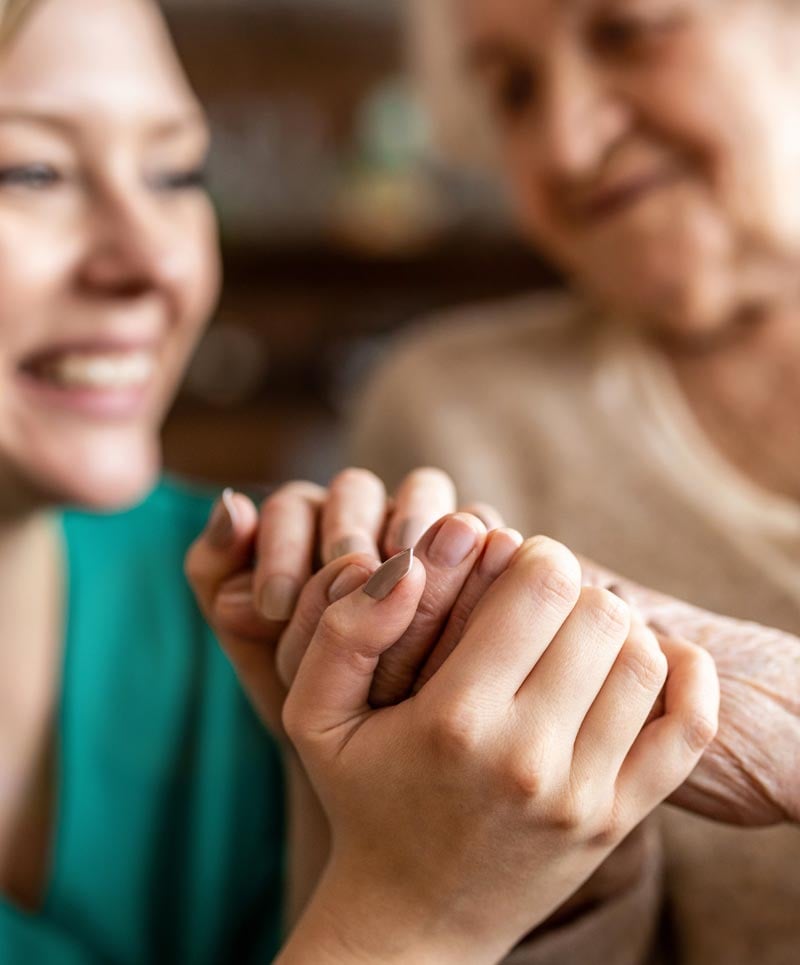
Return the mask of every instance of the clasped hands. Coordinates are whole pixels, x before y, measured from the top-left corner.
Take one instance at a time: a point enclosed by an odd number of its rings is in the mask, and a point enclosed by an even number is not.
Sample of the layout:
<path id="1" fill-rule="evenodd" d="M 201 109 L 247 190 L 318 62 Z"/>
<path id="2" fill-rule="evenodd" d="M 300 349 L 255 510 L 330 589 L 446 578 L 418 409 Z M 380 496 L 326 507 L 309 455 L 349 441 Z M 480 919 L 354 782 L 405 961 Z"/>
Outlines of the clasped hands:
<path id="1" fill-rule="evenodd" d="M 343 889 L 371 911 L 373 925 L 390 906 L 392 920 L 378 931 L 346 925 L 345 946 L 361 948 L 373 960 L 390 960 L 391 930 L 399 927 L 404 956 L 415 948 L 421 962 L 441 942 L 435 961 L 444 961 L 462 943 L 460 960 L 493 960 L 573 893 L 635 825 L 688 779 L 716 733 L 718 689 L 714 664 L 685 630 L 677 638 L 660 626 L 658 639 L 617 587 L 612 594 L 592 567 L 584 587 L 579 563 L 566 548 L 543 537 L 526 542 L 483 505 L 456 514 L 455 492 L 447 476 L 425 469 L 408 477 L 390 502 L 376 477 L 352 469 L 336 478 L 328 491 L 305 483 L 288 484 L 257 509 L 246 497 L 228 494 L 187 559 L 188 578 L 255 708 L 272 733 L 296 746 L 331 824 L 333 848 L 328 868 L 296 942 L 331 940 L 321 921 L 348 922 L 338 905 Z M 416 559 L 407 572 L 374 574 L 383 559 L 416 542 Z M 488 897 L 504 899 L 503 922 L 486 920 Z M 703 811 L 710 812 L 707 782 L 703 784 Z M 379 931 L 381 949 L 369 946 Z"/>

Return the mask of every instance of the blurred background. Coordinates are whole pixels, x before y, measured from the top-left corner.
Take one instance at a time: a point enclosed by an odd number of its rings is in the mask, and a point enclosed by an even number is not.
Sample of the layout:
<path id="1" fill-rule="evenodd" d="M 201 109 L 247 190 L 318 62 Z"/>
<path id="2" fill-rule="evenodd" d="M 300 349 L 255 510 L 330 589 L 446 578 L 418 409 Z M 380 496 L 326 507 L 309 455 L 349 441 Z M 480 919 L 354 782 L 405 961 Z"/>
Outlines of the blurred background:
<path id="1" fill-rule="evenodd" d="M 210 186 L 222 223 L 226 284 L 218 314 L 194 361 L 180 399 L 166 427 L 166 459 L 170 470 L 217 483 L 268 485 L 297 476 L 324 482 L 345 462 L 344 427 L 348 410 L 365 378 L 402 327 L 439 308 L 553 284 L 552 272 L 515 241 L 501 199 L 475 171 L 454 169 L 438 160 L 408 72 L 401 0 L 166 0 L 164 4 L 183 61 L 212 121 L 215 145 L 210 167 Z"/>

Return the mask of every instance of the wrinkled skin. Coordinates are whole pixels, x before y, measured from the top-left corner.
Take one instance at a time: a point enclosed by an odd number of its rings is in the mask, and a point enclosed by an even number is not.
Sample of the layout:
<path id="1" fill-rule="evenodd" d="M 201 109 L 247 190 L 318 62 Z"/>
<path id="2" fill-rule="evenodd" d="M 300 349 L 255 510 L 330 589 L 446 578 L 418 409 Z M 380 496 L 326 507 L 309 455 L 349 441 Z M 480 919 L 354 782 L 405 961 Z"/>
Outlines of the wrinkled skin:
<path id="1" fill-rule="evenodd" d="M 640 611 L 646 622 L 663 638 L 682 638 L 705 648 L 715 659 L 721 688 L 719 733 L 689 780 L 672 799 L 673 803 L 713 819 L 745 826 L 759 826 L 800 820 L 800 638 L 784 632 L 713 614 L 617 576 L 584 560 L 584 581 L 608 587 Z"/>

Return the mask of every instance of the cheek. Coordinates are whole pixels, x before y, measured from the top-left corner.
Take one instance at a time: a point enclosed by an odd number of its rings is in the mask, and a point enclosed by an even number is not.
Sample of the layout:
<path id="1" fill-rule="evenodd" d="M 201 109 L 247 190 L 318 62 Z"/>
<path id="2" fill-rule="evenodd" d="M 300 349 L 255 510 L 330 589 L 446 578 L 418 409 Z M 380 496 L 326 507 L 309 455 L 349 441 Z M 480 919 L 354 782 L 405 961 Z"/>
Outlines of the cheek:
<path id="1" fill-rule="evenodd" d="M 182 358 L 190 352 L 209 321 L 220 294 L 222 279 L 221 259 L 216 221 L 209 204 L 208 210 L 198 213 L 177 237 L 174 252 L 180 251 L 177 283 L 175 293 L 179 303 L 178 324 Z"/>

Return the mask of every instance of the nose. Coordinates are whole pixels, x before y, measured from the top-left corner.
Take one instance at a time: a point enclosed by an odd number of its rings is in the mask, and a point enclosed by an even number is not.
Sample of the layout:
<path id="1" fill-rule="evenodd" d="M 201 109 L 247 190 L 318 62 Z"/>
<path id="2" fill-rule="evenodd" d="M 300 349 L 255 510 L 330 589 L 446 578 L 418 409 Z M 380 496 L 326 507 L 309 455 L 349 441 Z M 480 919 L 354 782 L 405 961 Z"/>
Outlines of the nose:
<path id="1" fill-rule="evenodd" d="M 172 296 L 180 279 L 181 269 L 175 254 L 179 246 L 170 243 L 168 223 L 164 215 L 144 192 L 135 188 L 108 185 L 96 192 L 91 228 L 81 265 L 80 280 L 82 286 L 93 293 L 120 298 L 135 298 L 152 292 Z"/>
<path id="2" fill-rule="evenodd" d="M 563 53 L 555 60 L 542 97 L 537 152 L 541 162 L 552 178 L 573 182 L 591 176 L 627 131 L 631 123 L 631 107 L 610 86 L 600 70 L 576 55 Z"/>

